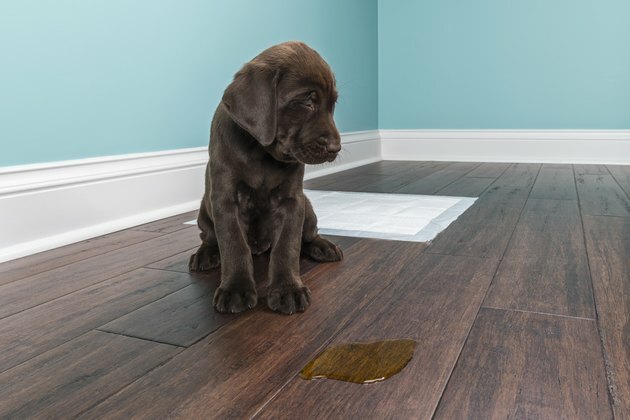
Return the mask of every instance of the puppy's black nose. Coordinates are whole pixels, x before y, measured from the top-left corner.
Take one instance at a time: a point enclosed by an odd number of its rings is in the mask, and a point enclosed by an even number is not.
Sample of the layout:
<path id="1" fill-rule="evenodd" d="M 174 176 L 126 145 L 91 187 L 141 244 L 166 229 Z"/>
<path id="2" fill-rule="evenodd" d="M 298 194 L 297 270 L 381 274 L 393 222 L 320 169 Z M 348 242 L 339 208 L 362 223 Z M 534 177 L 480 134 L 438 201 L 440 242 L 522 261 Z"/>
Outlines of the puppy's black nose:
<path id="1" fill-rule="evenodd" d="M 340 142 L 336 142 L 330 141 L 326 143 L 326 150 L 330 153 L 336 153 L 340 151 L 341 149 L 341 147 Z"/>

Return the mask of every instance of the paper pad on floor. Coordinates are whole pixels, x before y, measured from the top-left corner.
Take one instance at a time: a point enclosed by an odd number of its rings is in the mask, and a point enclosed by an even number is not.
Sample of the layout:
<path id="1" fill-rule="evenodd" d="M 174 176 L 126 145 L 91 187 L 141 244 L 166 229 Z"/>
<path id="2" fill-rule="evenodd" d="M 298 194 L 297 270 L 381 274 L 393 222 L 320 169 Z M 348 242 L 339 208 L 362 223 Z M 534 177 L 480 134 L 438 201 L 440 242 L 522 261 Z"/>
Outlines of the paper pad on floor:
<path id="1" fill-rule="evenodd" d="M 318 219 L 319 232 L 323 234 L 420 242 L 425 242 L 432 239 L 474 203 L 477 198 L 399 194 L 348 192 L 305 190 L 305 194 L 310 199 Z"/>
<path id="2" fill-rule="evenodd" d="M 403 194 L 348 192 L 304 190 L 305 195 L 310 199 L 318 219 L 319 232 L 323 234 L 419 242 L 429 241 L 456 219 L 475 202 L 476 198 Z M 186 224 L 196 224 L 195 220 Z"/>

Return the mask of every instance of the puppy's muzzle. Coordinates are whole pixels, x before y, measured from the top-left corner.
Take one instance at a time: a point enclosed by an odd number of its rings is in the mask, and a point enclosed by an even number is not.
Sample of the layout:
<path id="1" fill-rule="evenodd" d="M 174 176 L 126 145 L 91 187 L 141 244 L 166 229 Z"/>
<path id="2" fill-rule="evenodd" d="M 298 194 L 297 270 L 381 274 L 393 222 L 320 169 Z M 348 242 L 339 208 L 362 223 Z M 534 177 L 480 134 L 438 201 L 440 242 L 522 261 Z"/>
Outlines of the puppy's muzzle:
<path id="1" fill-rule="evenodd" d="M 334 161 L 338 153 L 341 149 L 341 145 L 340 138 L 336 137 L 320 137 L 318 140 L 319 142 L 324 148 L 326 155 L 326 161 L 330 162 Z"/>

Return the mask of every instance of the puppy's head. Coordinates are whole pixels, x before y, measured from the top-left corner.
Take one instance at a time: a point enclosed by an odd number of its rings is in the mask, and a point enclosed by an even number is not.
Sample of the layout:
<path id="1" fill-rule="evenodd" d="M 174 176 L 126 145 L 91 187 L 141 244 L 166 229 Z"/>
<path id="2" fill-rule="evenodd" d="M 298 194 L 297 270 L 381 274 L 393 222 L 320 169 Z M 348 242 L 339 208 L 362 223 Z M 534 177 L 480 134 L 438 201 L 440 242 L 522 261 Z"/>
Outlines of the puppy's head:
<path id="1" fill-rule="evenodd" d="M 251 134 L 275 159 L 286 162 L 293 162 L 297 161 L 308 164 L 315 164 L 334 161 L 340 149 L 340 136 L 333 119 L 334 108 L 337 97 L 334 75 L 328 65 L 319 54 L 305 44 L 298 42 L 287 42 L 267 49 L 248 63 L 235 75 L 234 80 L 225 91 L 222 102 L 232 119 L 241 127 Z"/>

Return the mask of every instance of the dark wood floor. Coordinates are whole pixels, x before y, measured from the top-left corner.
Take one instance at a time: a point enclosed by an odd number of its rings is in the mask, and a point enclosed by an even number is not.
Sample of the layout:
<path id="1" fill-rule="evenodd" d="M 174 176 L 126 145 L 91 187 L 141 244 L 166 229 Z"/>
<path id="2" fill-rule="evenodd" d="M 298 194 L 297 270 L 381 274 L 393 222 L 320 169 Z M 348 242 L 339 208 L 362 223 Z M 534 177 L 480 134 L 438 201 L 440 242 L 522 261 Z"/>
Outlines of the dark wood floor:
<path id="1" fill-rule="evenodd" d="M 430 244 L 335 237 L 345 250 L 345 260 L 331 265 L 302 261 L 303 278 L 312 290 L 312 306 L 303 314 L 284 316 L 267 311 L 263 298 L 256 309 L 238 316 L 214 313 L 210 303 L 219 279 L 218 270 L 200 276 L 187 273 L 187 258 L 198 243 L 197 228 L 181 224 L 195 215 L 188 213 L 0 265 L 0 418 L 164 418 L 244 418 L 551 418 L 582 419 L 630 418 L 630 167 L 608 166 L 385 161 L 306 182 L 307 188 L 480 197 L 474 205 Z M 382 383 L 367 385 L 330 381 L 306 381 L 296 376 L 302 367 L 327 345 L 387 338 L 412 338 L 419 341 L 413 360 L 400 374 Z M 255 261 L 261 296 L 265 296 L 265 256 Z"/>

